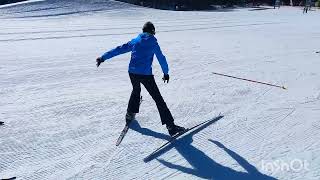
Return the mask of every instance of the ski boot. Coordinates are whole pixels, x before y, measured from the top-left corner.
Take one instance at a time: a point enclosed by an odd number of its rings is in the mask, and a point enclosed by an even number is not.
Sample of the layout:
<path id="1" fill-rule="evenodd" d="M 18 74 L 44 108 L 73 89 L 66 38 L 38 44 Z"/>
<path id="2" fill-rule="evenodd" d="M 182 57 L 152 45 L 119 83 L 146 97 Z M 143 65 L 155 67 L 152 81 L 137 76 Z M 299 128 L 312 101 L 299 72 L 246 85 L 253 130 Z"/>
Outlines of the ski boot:
<path id="1" fill-rule="evenodd" d="M 168 133 L 169 131 L 170 136 L 173 136 L 180 133 L 184 132 L 186 129 L 183 127 L 178 126 L 174 124 L 170 125 L 167 125 Z"/>
<path id="2" fill-rule="evenodd" d="M 129 124 L 133 119 L 134 121 L 135 117 L 136 113 L 127 112 L 125 117 L 126 119 L 126 124 Z"/>

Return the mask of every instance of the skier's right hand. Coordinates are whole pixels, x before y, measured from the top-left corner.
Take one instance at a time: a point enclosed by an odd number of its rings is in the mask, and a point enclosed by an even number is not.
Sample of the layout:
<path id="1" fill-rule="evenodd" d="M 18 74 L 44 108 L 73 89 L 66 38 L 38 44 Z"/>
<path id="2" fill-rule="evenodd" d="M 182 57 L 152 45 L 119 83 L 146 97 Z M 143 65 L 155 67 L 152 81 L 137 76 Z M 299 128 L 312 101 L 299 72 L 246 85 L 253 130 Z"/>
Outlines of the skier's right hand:
<path id="1" fill-rule="evenodd" d="M 166 80 L 168 84 L 169 82 L 169 74 L 164 74 L 163 78 L 162 78 L 165 84 Z"/>
<path id="2" fill-rule="evenodd" d="M 96 66 L 99 67 L 102 62 L 104 62 L 101 57 L 98 57 L 96 60 Z"/>

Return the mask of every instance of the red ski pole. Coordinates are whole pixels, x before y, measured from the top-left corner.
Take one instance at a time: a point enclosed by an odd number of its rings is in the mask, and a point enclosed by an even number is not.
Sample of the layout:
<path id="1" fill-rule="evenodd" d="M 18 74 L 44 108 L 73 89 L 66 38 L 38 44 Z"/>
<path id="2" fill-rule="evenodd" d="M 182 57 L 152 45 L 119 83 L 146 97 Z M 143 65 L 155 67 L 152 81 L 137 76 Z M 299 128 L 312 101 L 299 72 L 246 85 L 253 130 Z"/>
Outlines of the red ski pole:
<path id="1" fill-rule="evenodd" d="M 280 88 L 287 90 L 285 89 L 288 89 L 283 86 L 280 86 L 268 83 L 262 82 L 257 81 L 243 78 L 232 76 L 224 74 L 212 72 L 212 74 L 223 76 L 232 78 L 246 81 L 257 83 L 266 85 Z"/>

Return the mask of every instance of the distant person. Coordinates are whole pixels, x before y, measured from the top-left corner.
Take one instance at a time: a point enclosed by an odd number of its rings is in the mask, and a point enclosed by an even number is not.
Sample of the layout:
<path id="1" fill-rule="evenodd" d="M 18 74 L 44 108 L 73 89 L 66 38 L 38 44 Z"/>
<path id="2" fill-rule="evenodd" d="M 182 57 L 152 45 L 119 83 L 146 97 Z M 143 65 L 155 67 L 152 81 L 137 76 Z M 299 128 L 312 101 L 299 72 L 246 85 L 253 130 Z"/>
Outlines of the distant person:
<path id="1" fill-rule="evenodd" d="M 311 7 L 311 0 L 306 0 L 305 3 L 304 10 L 303 8 L 303 13 L 307 13 L 309 9 L 310 11 Z"/>
<path id="2" fill-rule="evenodd" d="M 162 97 L 155 81 L 154 77 L 152 73 L 152 65 L 154 54 L 155 54 L 158 60 L 164 74 L 163 78 L 162 78 L 164 82 L 169 82 L 169 70 L 166 58 L 162 53 L 162 52 L 155 36 L 155 29 L 154 25 L 150 22 L 146 22 L 142 29 L 144 31 L 135 38 L 127 43 L 117 47 L 105 53 L 100 57 L 96 58 L 97 67 L 106 60 L 107 60 L 115 56 L 129 52 L 131 52 L 131 59 L 129 65 L 128 71 L 129 75 L 133 88 L 127 108 L 127 112 L 125 117 L 128 124 L 135 119 L 136 113 L 139 113 L 140 96 L 141 88 L 142 83 L 150 95 L 151 95 L 157 106 L 160 116 L 162 124 L 166 124 L 169 134 L 172 136 L 176 134 L 185 130 L 185 128 L 178 126 L 174 124 L 174 119 L 171 113 Z"/>
<path id="3" fill-rule="evenodd" d="M 280 2 L 281 4 L 280 0 L 275 0 L 274 3 L 274 10 L 277 6 L 279 10 L 280 7 Z"/>

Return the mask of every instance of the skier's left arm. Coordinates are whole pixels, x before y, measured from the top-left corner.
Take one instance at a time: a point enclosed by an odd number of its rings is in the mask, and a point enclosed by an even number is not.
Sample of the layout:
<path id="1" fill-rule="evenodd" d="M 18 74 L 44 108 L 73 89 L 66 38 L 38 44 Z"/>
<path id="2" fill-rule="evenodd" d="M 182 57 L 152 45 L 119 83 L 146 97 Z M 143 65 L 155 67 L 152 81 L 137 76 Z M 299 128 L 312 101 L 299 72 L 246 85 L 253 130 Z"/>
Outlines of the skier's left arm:
<path id="1" fill-rule="evenodd" d="M 169 74 L 169 69 L 167 61 L 165 56 L 164 56 L 158 43 L 157 42 L 155 49 L 155 54 L 158 60 L 164 74 L 167 75 Z"/>

